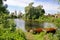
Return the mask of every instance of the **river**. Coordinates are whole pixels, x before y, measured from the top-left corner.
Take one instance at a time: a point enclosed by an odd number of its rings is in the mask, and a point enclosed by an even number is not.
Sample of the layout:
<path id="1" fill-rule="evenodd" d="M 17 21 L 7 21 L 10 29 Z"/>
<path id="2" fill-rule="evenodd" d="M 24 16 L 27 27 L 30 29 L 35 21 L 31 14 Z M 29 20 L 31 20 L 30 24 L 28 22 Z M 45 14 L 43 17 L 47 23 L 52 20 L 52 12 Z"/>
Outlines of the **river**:
<path id="1" fill-rule="evenodd" d="M 27 31 L 25 29 L 25 21 L 22 19 L 14 19 L 14 20 L 16 24 L 16 28 L 19 28 L 23 30 L 23 31 Z"/>
<path id="2" fill-rule="evenodd" d="M 41 27 L 54 27 L 56 26 L 52 23 L 46 22 L 42 23 L 42 26 L 41 23 L 40 23 L 36 21 L 31 23 L 29 22 L 30 21 L 26 22 L 22 19 L 14 19 L 14 20 L 16 24 L 16 28 L 19 28 L 23 30 L 24 31 L 26 31 L 26 26 L 28 30 L 30 28 Z"/>

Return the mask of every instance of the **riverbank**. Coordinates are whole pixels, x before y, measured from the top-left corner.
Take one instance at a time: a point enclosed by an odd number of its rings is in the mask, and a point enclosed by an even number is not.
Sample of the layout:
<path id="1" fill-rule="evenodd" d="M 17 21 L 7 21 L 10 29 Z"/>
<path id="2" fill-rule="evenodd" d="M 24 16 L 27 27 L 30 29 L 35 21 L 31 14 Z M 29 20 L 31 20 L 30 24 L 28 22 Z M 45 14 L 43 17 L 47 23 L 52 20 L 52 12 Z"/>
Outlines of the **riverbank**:
<path id="1" fill-rule="evenodd" d="M 29 32 L 27 32 L 26 34 L 25 32 L 26 38 L 28 40 L 59 40 L 59 38 L 57 34 L 54 34 L 54 35 L 51 33 L 47 34 L 44 32 L 42 32 L 38 34 L 33 34 Z"/>

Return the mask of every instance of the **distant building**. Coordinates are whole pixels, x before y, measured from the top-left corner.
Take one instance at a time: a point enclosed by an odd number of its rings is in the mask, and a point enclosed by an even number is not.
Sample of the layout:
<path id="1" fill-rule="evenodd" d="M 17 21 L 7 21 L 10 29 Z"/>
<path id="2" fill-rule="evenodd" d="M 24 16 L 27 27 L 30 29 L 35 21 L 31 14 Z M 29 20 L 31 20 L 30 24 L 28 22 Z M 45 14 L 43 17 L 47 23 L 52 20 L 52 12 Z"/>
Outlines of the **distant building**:
<path id="1" fill-rule="evenodd" d="M 55 15 L 49 14 L 44 16 L 50 17 L 59 18 L 60 18 L 60 13 L 58 14 L 53 14 Z"/>
<path id="2" fill-rule="evenodd" d="M 55 18 L 60 18 L 60 14 L 55 14 Z"/>
<path id="3" fill-rule="evenodd" d="M 44 16 L 48 17 L 55 17 L 55 15 L 49 14 Z"/>

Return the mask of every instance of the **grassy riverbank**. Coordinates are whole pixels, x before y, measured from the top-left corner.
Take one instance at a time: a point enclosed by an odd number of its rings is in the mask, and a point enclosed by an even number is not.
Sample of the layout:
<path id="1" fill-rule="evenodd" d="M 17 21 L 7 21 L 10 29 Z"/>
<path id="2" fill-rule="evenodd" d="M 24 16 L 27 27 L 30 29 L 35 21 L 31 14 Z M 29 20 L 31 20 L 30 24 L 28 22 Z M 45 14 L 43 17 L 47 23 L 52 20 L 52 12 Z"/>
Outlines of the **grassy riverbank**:
<path id="1" fill-rule="evenodd" d="M 34 34 L 36 35 L 29 33 L 25 34 L 27 35 L 27 39 L 30 40 L 60 40 L 60 30 L 57 30 L 60 29 L 60 18 L 50 17 L 51 16 L 45 17 L 47 16 L 43 16 L 38 19 L 33 20 L 32 18 L 31 23 L 34 21 L 38 21 L 40 23 L 46 22 L 53 23 L 55 24 L 57 28 L 56 33 L 54 34 L 50 33 L 46 34 L 47 33 L 43 32 L 39 34 Z M 31 21 L 29 19 L 25 21 Z M 26 28 L 29 29 L 29 28 L 30 27 Z"/>
<path id="2" fill-rule="evenodd" d="M 31 33 L 26 33 L 26 36 L 27 40 L 59 40 L 60 36 L 59 38 L 57 34 L 52 35 L 54 34 L 51 33 L 47 34 L 44 32 L 39 33 L 41 34 L 35 34 L 35 35 Z"/>

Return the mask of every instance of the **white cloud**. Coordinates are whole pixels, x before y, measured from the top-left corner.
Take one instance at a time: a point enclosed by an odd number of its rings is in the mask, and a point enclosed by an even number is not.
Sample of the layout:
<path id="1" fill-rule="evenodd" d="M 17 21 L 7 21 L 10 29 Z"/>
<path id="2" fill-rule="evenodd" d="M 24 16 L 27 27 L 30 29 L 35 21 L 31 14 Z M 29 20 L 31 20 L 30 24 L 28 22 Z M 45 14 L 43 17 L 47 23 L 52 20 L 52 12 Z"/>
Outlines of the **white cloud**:
<path id="1" fill-rule="evenodd" d="M 14 6 L 25 7 L 27 4 L 28 6 L 28 3 L 35 1 L 33 0 L 8 0 L 4 3 L 12 6 Z"/>
<path id="2" fill-rule="evenodd" d="M 30 2 L 34 2 L 34 0 L 6 0 L 8 1 L 3 3 L 7 4 L 11 6 L 14 6 L 23 7 L 23 8 L 29 4 Z M 33 6 L 43 5 L 43 7 L 45 10 L 47 14 L 47 10 L 49 10 L 60 11 L 58 9 L 59 5 L 53 4 L 46 2 L 48 3 L 42 2 L 35 2 Z M 24 10 L 21 11 L 24 13 Z"/>
<path id="3" fill-rule="evenodd" d="M 39 3 L 34 3 L 33 7 L 34 6 L 43 5 L 43 7 L 47 13 L 47 10 L 52 11 L 50 10 L 59 11 L 58 9 L 59 5 L 53 4 L 46 2 L 48 3 L 42 2 L 37 2 Z"/>

